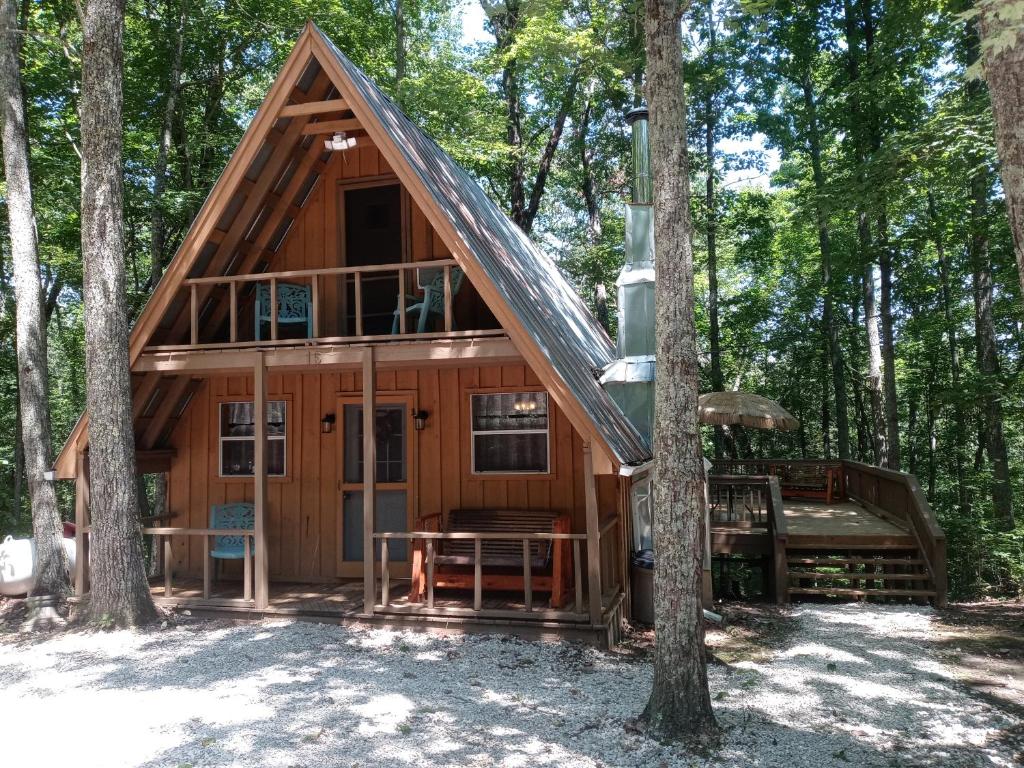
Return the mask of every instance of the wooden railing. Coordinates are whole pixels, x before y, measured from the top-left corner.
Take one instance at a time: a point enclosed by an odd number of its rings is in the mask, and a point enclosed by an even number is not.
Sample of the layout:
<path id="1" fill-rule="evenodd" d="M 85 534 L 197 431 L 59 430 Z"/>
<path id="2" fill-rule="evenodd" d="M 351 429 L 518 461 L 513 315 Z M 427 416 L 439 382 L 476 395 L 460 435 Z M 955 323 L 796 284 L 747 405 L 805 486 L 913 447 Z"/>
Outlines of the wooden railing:
<path id="1" fill-rule="evenodd" d="M 373 539 L 380 542 L 379 585 L 374 610 L 384 613 L 417 614 L 439 616 L 471 616 L 496 619 L 529 618 L 540 620 L 568 620 L 579 622 L 588 619 L 588 603 L 584 601 L 583 567 L 587 534 L 540 532 L 533 533 L 413 531 L 409 532 L 374 532 Z M 534 577 L 530 555 L 530 543 L 536 541 L 571 542 L 571 550 L 574 600 L 571 610 L 553 609 L 537 609 L 534 604 L 532 583 Z M 481 544 L 485 541 L 515 541 L 521 543 L 523 555 L 523 608 L 485 608 L 483 604 L 484 558 Z M 473 588 L 473 608 L 436 605 L 434 590 L 435 572 L 436 542 L 455 539 L 470 540 L 474 542 Z M 410 541 L 410 548 L 420 541 L 425 551 L 426 599 L 424 604 L 407 603 L 395 605 L 392 600 L 391 589 L 392 580 L 389 542 L 397 540 Z M 618 523 L 616 519 L 607 519 L 600 528 L 601 539 Z"/>
<path id="2" fill-rule="evenodd" d="M 831 497 L 841 499 L 845 494 L 842 477 L 842 462 L 817 459 L 714 459 L 712 463 L 714 473 L 725 475 L 773 475 L 779 477 L 783 491 L 787 490 L 787 481 L 794 479 L 794 487 L 804 487 L 800 481 L 813 476 L 820 476 L 823 490 L 827 487 L 827 474 L 832 472 L 834 485 L 831 490 Z"/>
<path id="3" fill-rule="evenodd" d="M 201 330 L 208 327 L 221 334 L 225 320 L 228 324 L 228 344 L 237 347 L 294 344 L 303 342 L 334 343 L 498 334 L 500 330 L 454 331 L 453 308 L 452 271 L 458 264 L 453 258 L 427 261 L 345 267 L 337 267 L 189 278 L 182 281 L 183 290 L 187 292 L 189 344 L 151 346 L 150 351 L 172 351 L 185 349 L 223 347 L 225 343 L 203 340 Z M 241 340 L 239 329 L 241 306 L 252 307 L 258 283 L 269 286 L 269 307 L 277 307 L 278 285 L 283 282 L 310 286 L 311 337 L 307 339 L 281 339 L 277 311 L 269 312 L 269 339 Z M 408 272 L 422 269 L 443 270 L 443 330 L 419 334 L 409 328 L 410 319 L 407 315 L 407 295 L 415 285 L 410 283 Z M 365 333 L 364 280 L 396 275 L 397 285 L 394 308 L 398 318 L 398 333 Z M 339 278 L 341 295 L 346 295 L 350 281 L 353 287 L 352 332 L 339 336 L 322 335 L 322 308 L 326 278 Z M 227 289 L 227 299 L 215 290 L 225 285 Z"/>
<path id="4" fill-rule="evenodd" d="M 921 553 L 931 574 L 936 594 L 935 604 L 940 606 L 945 604 L 947 596 L 946 543 L 945 535 L 938 523 L 930 506 L 915 477 L 909 474 L 873 466 L 859 462 L 842 461 L 846 493 L 870 511 L 910 531 L 915 536 Z"/>
<path id="5" fill-rule="evenodd" d="M 173 594 L 172 576 L 173 568 L 172 536 L 202 537 L 203 577 L 202 599 L 221 605 L 231 604 L 250 606 L 254 603 L 252 597 L 253 579 L 252 556 L 253 552 L 250 540 L 253 535 L 253 529 L 208 529 L 177 527 L 151 527 L 142 529 L 142 534 L 156 537 L 158 549 L 163 544 L 163 556 L 164 598 L 171 598 Z M 210 546 L 211 538 L 217 536 L 239 536 L 243 538 L 243 595 L 242 599 L 232 598 L 222 598 L 212 599 L 211 594 L 211 567 Z"/>
<path id="6" fill-rule="evenodd" d="M 710 475 L 709 480 L 709 517 L 712 527 L 727 528 L 763 528 L 771 541 L 772 577 L 771 590 L 777 603 L 788 602 L 788 573 L 786 551 L 788 536 L 779 477 L 772 475 Z"/>

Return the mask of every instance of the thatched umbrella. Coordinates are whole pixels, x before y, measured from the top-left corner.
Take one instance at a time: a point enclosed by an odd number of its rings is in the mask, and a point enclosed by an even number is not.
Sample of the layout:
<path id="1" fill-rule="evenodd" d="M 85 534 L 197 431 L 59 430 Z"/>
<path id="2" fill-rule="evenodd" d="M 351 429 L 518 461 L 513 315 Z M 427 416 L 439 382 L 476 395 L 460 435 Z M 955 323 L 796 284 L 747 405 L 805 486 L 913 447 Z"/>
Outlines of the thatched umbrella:
<path id="1" fill-rule="evenodd" d="M 775 401 L 754 394 L 737 391 L 712 392 L 699 395 L 699 419 L 701 423 L 716 425 L 740 425 L 748 427 L 764 429 L 791 430 L 799 427 L 799 420 Z"/>

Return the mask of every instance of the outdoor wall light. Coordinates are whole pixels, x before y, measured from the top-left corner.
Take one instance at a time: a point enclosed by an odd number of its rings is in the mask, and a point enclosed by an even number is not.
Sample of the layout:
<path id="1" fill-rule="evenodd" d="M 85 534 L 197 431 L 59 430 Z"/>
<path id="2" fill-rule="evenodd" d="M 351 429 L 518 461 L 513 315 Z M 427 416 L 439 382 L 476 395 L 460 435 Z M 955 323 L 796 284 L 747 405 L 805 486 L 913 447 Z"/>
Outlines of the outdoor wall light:
<path id="1" fill-rule="evenodd" d="M 331 433 L 333 431 L 336 418 L 334 413 L 328 413 L 321 419 L 321 429 L 322 433 L 327 434 Z"/>
<path id="2" fill-rule="evenodd" d="M 328 151 L 341 151 L 349 149 L 356 145 L 356 138 L 347 136 L 345 132 L 337 132 L 330 138 L 324 140 L 325 149 Z"/>
<path id="3" fill-rule="evenodd" d="M 416 430 L 421 431 L 425 428 L 427 419 L 428 419 L 430 413 L 424 410 L 413 411 L 414 425 Z"/>

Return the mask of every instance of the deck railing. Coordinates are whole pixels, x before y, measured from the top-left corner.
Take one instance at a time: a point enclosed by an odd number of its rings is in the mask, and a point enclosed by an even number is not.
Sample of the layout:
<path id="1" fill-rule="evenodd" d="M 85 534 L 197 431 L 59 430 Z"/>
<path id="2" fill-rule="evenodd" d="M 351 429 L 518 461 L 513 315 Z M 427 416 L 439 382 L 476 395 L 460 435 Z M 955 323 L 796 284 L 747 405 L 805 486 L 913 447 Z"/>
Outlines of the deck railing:
<path id="1" fill-rule="evenodd" d="M 787 603 L 788 569 L 786 555 L 786 547 L 788 536 L 779 478 L 773 475 L 710 475 L 709 480 L 709 517 L 712 528 L 725 529 L 764 529 L 771 546 L 771 590 L 777 603 Z"/>
<path id="2" fill-rule="evenodd" d="M 253 550 L 250 541 L 254 531 L 250 529 L 219 529 L 172 527 L 151 527 L 142 529 L 143 535 L 151 535 L 155 537 L 157 550 L 163 545 L 163 556 L 164 598 L 173 598 L 173 559 L 172 536 L 201 537 L 203 562 L 203 577 L 202 600 L 211 604 L 252 606 L 254 602 L 252 598 L 253 580 Z M 237 536 L 243 538 L 243 598 L 213 598 L 211 592 L 211 538 L 219 536 Z"/>
<path id="3" fill-rule="evenodd" d="M 913 475 L 853 461 L 842 461 L 843 471 L 848 495 L 876 514 L 907 529 L 915 536 L 921 553 L 931 575 L 936 593 L 935 605 L 944 606 L 947 596 L 946 538 L 921 488 Z"/>
<path id="4" fill-rule="evenodd" d="M 182 290 L 186 292 L 188 344 L 160 345 L 149 347 L 152 352 L 224 347 L 225 341 L 203 339 L 203 329 L 212 329 L 213 333 L 222 334 L 225 320 L 228 326 L 227 343 L 234 347 L 268 346 L 303 343 L 341 343 L 501 334 L 500 330 L 455 330 L 453 315 L 453 270 L 458 264 L 453 258 L 427 261 L 344 267 L 336 267 L 189 278 L 182 281 Z M 283 283 L 309 285 L 310 292 L 311 335 L 307 338 L 281 338 L 279 316 L 276 311 L 269 312 L 269 339 L 242 339 L 239 329 L 243 309 L 252 320 L 252 309 L 258 284 L 269 287 L 269 306 L 277 308 L 278 286 Z M 442 271 L 443 309 L 441 315 L 441 330 L 418 333 L 410 327 L 407 296 L 416 286 L 408 272 L 422 269 Z M 397 278 L 393 307 L 388 308 L 386 322 L 391 331 L 391 317 L 398 317 L 397 333 L 370 333 L 366 326 L 365 283 L 382 278 Z M 329 277 L 339 281 L 331 287 L 344 297 L 335 303 L 345 304 L 351 286 L 353 306 L 347 309 L 353 326 L 342 335 L 326 335 L 322 334 L 324 297 Z"/>
<path id="5" fill-rule="evenodd" d="M 713 470 L 716 474 L 731 475 L 773 475 L 779 477 L 784 489 L 790 480 L 797 486 L 803 486 L 808 478 L 820 478 L 823 488 L 827 487 L 827 474 L 832 473 L 834 485 L 831 495 L 835 498 L 842 498 L 845 494 L 843 483 L 842 462 L 837 460 L 805 459 L 712 459 Z"/>

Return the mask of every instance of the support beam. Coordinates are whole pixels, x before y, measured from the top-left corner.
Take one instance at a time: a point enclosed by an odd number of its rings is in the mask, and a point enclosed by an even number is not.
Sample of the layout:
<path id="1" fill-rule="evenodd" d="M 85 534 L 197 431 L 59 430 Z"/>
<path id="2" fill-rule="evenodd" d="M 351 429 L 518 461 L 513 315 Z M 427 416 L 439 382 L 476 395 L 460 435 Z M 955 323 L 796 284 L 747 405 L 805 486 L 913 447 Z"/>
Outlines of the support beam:
<path id="1" fill-rule="evenodd" d="M 168 421 L 172 416 L 191 381 L 190 376 L 180 376 L 169 386 L 144 433 L 141 442 L 142 450 L 151 450 L 157 443 Z"/>
<path id="2" fill-rule="evenodd" d="M 588 440 L 583 446 L 584 462 L 584 478 L 587 544 L 586 549 L 587 562 L 589 615 L 593 625 L 602 624 L 602 592 L 600 562 L 600 550 L 599 515 L 593 457 L 591 444 Z"/>
<path id="3" fill-rule="evenodd" d="M 267 397 L 267 377 L 263 353 L 257 351 L 253 370 L 254 380 L 254 431 L 255 435 L 254 456 L 254 524 L 255 556 L 255 606 L 258 610 L 267 609 L 269 601 L 269 578 L 268 555 L 266 532 L 267 470 L 267 432 L 266 427 Z"/>
<path id="4" fill-rule="evenodd" d="M 75 596 L 81 599 L 88 591 L 88 543 L 85 531 L 89 524 L 88 508 L 89 504 L 89 483 L 87 458 L 83 452 L 79 452 L 76 457 L 75 498 L 76 549 L 75 578 Z"/>
<path id="5" fill-rule="evenodd" d="M 375 393 L 375 350 L 373 346 L 364 348 L 362 365 L 363 415 L 363 559 L 364 591 L 364 613 L 371 616 L 374 612 L 375 597 L 376 591 L 375 584 L 373 534 L 375 515 L 375 480 L 376 458 L 375 423 L 376 398 Z"/>
<path id="6" fill-rule="evenodd" d="M 150 400 L 157 389 L 161 379 L 161 375 L 157 372 L 152 373 L 147 373 L 133 394 L 133 420 L 138 419 L 143 413 Z"/>
<path id="7" fill-rule="evenodd" d="M 344 99 L 330 99 L 332 100 L 318 101 L 287 105 L 282 108 L 279 113 L 279 117 L 291 117 L 306 116 L 327 113 L 349 111 L 350 107 Z"/>
<path id="8" fill-rule="evenodd" d="M 348 132 L 360 130 L 362 126 L 358 119 L 347 119 L 323 121 L 312 123 L 308 123 L 303 129 L 303 135 L 309 135 L 332 134 L 336 132 Z"/>

